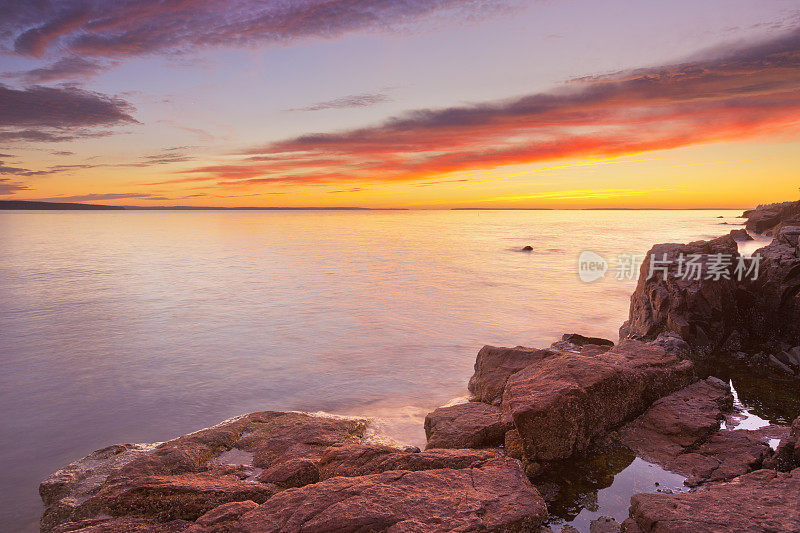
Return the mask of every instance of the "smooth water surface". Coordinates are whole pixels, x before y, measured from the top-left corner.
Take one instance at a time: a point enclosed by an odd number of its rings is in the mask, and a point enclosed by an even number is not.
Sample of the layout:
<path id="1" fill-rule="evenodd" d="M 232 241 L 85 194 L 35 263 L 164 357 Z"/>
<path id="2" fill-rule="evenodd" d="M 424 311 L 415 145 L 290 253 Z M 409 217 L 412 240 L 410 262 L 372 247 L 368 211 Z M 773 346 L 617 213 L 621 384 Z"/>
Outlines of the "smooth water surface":
<path id="1" fill-rule="evenodd" d="M 162 441 L 241 413 L 265 409 L 323 411 L 380 417 L 386 430 L 398 440 L 422 445 L 424 414 L 454 397 L 464 396 L 476 353 L 483 344 L 547 346 L 566 331 L 617 339 L 617 329 L 626 317 L 634 280 L 615 280 L 617 254 L 644 254 L 654 243 L 690 241 L 725 234 L 741 221 L 733 211 L 461 211 L 273 212 L 13 211 L 0 213 L 0 404 L 2 423 L 0 450 L 0 522 L 4 531 L 35 530 L 41 508 L 37 493 L 38 481 L 59 467 L 111 443 Z M 612 262 L 606 278 L 587 285 L 577 278 L 577 256 L 592 249 Z M 518 251 L 529 244 L 534 252 Z"/>

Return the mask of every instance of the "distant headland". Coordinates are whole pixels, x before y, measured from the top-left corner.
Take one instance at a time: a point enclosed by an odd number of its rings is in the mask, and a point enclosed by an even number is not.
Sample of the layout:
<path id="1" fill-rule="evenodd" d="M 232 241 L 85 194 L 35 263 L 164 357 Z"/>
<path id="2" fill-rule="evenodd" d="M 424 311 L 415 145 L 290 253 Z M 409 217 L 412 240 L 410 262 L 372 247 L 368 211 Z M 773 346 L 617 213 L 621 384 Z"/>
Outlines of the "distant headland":
<path id="1" fill-rule="evenodd" d="M 401 208 L 388 208 L 384 209 L 359 207 L 287 207 L 277 206 L 255 207 L 226 207 L 204 206 L 113 206 L 96 204 L 76 203 L 65 203 L 45 201 L 11 200 L 0 200 L 0 210 L 228 210 L 232 211 L 253 210 L 276 211 L 280 210 L 297 211 L 305 210 L 326 211 L 363 211 L 386 210 L 405 210 Z"/>

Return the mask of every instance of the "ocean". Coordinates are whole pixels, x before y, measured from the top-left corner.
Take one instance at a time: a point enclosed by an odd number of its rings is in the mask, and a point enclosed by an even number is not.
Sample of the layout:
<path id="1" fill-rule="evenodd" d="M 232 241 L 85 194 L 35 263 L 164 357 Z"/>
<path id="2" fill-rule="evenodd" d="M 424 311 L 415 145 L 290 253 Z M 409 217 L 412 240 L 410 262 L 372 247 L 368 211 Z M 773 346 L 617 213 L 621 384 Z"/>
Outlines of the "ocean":
<path id="1" fill-rule="evenodd" d="M 0 211 L 0 473 L 0 522 L 3 531 L 36 531 L 42 507 L 36 489 L 41 479 L 67 463 L 112 443 L 162 441 L 214 424 L 233 415 L 260 410 L 324 411 L 373 417 L 390 437 L 407 444 L 424 445 L 423 418 L 433 408 L 465 395 L 477 351 L 484 345 L 545 347 L 570 331 L 616 340 L 635 284 L 624 258 L 645 253 L 653 244 L 707 239 L 740 227 L 739 211 L 530 211 Z M 578 277 L 578 256 L 588 250 L 609 261 L 606 276 L 588 284 Z"/>

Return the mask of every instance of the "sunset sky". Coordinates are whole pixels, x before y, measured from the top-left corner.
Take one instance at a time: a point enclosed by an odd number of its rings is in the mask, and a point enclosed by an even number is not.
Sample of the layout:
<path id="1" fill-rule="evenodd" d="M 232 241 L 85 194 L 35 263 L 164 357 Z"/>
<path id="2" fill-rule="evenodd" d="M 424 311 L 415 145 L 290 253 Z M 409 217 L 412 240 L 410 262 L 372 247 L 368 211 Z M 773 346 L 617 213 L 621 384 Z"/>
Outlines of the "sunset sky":
<path id="1" fill-rule="evenodd" d="M 626 0 L 459 1 L 455 0 L 171 0 L 0 0 L 0 199 L 30 199 L 127 205 L 262 206 L 350 206 L 426 208 L 475 207 L 742 207 L 798 198 L 800 182 L 800 4 L 795 0 Z"/>

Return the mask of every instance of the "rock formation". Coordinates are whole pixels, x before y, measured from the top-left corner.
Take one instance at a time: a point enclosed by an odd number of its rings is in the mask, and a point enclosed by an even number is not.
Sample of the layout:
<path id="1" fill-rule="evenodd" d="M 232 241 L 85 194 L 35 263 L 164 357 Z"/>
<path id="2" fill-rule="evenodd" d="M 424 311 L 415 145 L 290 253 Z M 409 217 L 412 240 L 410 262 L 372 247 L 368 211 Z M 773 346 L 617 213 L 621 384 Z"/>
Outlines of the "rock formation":
<path id="1" fill-rule="evenodd" d="M 524 473 L 518 461 L 490 451 L 458 450 L 409 451 L 365 442 L 368 421 L 361 419 L 313 416 L 300 413 L 265 412 L 249 414 L 159 445 L 122 445 L 105 448 L 51 475 L 39 488 L 46 507 L 41 524 L 43 531 L 185 531 L 194 532 L 243 531 L 422 530 L 426 531 L 483 530 L 536 530 L 547 517 L 545 504 Z"/>
<path id="2" fill-rule="evenodd" d="M 651 341 L 665 333 L 678 335 L 688 343 L 695 358 L 745 362 L 763 373 L 777 374 L 786 377 L 800 377 L 800 250 L 798 246 L 800 223 L 794 225 L 800 214 L 800 202 L 765 207 L 747 212 L 749 229 L 775 234 L 775 241 L 757 251 L 758 260 L 740 258 L 735 233 L 709 241 L 700 241 L 688 244 L 663 244 L 652 247 L 643 263 L 638 284 L 632 297 L 629 320 L 620 328 L 620 337 Z M 678 258 L 687 258 L 692 255 L 700 256 L 701 276 L 686 276 L 688 264 Z M 710 265 L 722 253 L 730 262 L 718 274 L 708 276 Z M 662 269 L 663 263 L 668 263 L 667 269 Z"/>
<path id="3" fill-rule="evenodd" d="M 705 490 L 676 495 L 654 494 L 637 494 L 631 498 L 630 519 L 623 523 L 623 531 L 628 533 L 651 532 L 692 532 L 696 533 L 730 531 L 770 531 L 779 532 L 800 530 L 800 468 L 786 474 L 764 469 L 744 475 L 728 483 L 712 485 Z"/>

